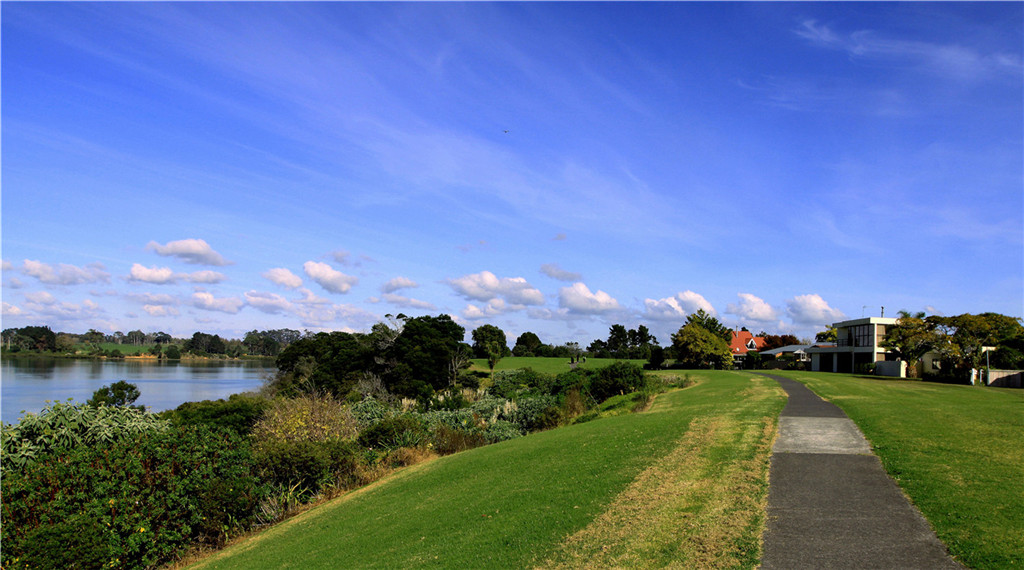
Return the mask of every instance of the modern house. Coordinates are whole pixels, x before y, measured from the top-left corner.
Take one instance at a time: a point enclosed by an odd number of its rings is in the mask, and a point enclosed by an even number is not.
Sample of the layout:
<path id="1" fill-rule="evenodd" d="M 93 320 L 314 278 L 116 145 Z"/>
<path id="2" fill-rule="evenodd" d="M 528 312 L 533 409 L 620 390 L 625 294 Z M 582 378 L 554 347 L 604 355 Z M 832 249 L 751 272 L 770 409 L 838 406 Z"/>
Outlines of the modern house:
<path id="1" fill-rule="evenodd" d="M 739 331 L 733 330 L 729 348 L 734 360 L 734 364 L 742 369 L 742 363 L 749 351 L 759 351 L 765 344 L 765 339 L 761 337 L 755 337 L 748 331 L 743 330 Z"/>
<path id="2" fill-rule="evenodd" d="M 816 371 L 853 373 L 863 371 L 865 366 L 882 362 L 896 362 L 896 356 L 879 345 L 885 337 L 887 328 L 896 324 L 897 318 L 875 317 L 867 317 L 835 323 L 831 325 L 838 331 L 835 346 L 816 346 L 806 350 L 811 359 L 811 370 Z M 895 363 L 891 365 L 882 365 L 886 375 L 901 376 L 899 365 Z M 888 373 L 889 367 L 896 367 L 895 373 Z"/>

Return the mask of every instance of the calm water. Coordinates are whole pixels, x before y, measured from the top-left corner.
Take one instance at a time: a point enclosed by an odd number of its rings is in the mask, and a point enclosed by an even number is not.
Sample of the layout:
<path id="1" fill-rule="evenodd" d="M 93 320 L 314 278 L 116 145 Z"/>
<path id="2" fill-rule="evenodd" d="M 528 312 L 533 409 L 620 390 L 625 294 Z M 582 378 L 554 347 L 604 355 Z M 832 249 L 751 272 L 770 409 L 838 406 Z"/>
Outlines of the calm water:
<path id="1" fill-rule="evenodd" d="M 180 362 L 136 361 L 110 361 L 42 358 L 44 359 L 7 359 L 0 361 L 0 410 L 3 422 L 15 423 L 23 412 L 39 412 L 48 400 L 66 401 L 68 397 L 79 403 L 86 402 L 98 388 L 122 380 L 135 384 L 142 394 L 136 402 L 155 412 L 175 408 L 183 402 L 225 398 L 232 394 L 255 390 L 261 387 L 265 380 L 276 371 L 271 362 L 238 361 Z"/>

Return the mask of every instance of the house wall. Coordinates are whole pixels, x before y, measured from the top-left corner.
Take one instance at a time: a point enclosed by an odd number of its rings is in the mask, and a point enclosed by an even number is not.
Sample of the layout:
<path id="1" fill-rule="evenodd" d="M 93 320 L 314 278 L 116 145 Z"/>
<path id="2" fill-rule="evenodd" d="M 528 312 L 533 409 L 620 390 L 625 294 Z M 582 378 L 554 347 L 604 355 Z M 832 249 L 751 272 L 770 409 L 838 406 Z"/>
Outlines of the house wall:
<path id="1" fill-rule="evenodd" d="M 900 361 L 879 361 L 876 365 L 876 374 L 881 376 L 906 378 L 906 362 Z"/>

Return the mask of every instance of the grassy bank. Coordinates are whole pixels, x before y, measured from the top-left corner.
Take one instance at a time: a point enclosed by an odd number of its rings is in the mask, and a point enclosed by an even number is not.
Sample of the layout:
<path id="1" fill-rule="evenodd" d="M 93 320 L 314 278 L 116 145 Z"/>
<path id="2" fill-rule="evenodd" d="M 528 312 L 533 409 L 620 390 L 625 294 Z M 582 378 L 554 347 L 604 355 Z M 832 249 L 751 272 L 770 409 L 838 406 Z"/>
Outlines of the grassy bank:
<path id="1" fill-rule="evenodd" d="M 938 535 L 958 560 L 972 568 L 1024 567 L 1024 444 L 1024 390 L 950 385 L 836 374 L 780 372 L 800 381 L 844 410 L 863 431 L 887 470 L 934 527 Z"/>
<path id="2" fill-rule="evenodd" d="M 393 568 L 417 566 L 478 568 L 619 566 L 752 567 L 758 562 L 767 482 L 767 463 L 777 415 L 785 401 L 781 390 L 772 382 L 733 372 L 701 373 L 697 386 L 661 395 L 648 412 L 600 419 L 476 449 L 422 464 L 321 506 L 199 563 L 196 568 L 367 567 Z"/>

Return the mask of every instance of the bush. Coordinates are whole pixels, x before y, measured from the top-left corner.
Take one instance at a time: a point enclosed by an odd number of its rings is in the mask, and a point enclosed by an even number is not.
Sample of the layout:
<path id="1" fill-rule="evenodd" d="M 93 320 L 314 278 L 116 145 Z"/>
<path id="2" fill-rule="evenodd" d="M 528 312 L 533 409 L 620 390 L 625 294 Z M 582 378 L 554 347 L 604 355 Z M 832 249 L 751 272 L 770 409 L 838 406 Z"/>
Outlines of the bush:
<path id="1" fill-rule="evenodd" d="M 219 545 L 231 534 L 248 528 L 255 519 L 256 508 L 267 490 L 256 477 L 250 448 L 246 440 L 228 432 L 197 425 L 158 431 L 149 431 L 92 445 L 81 445 L 59 452 L 59 460 L 34 462 L 21 469 L 5 470 L 2 481 L 4 533 L 1 565 L 5 567 L 19 565 L 30 567 L 96 567 L 109 565 L 130 568 L 151 567 L 171 561 L 195 542 Z"/>
<path id="2" fill-rule="evenodd" d="M 644 374 L 642 368 L 634 364 L 626 362 L 617 362 L 598 370 L 596 376 L 591 380 L 590 389 L 591 395 L 599 402 L 617 394 L 625 394 L 636 391 L 642 388 L 644 384 Z"/>
<path id="3" fill-rule="evenodd" d="M 330 396 L 315 396 L 306 394 L 295 398 L 279 398 L 274 400 L 267 406 L 262 415 L 253 428 L 252 434 L 258 446 L 266 442 L 279 441 L 323 441 L 355 438 L 358 430 L 357 420 L 346 405 Z"/>
<path id="4" fill-rule="evenodd" d="M 502 420 L 498 420 L 489 424 L 484 431 L 484 437 L 488 444 L 492 444 L 522 436 L 522 434 L 516 425 L 510 422 Z"/>
<path id="5" fill-rule="evenodd" d="M 0 446 L 2 450 L 2 463 L 5 473 L 14 468 L 21 468 L 40 460 L 53 453 L 63 453 L 80 446 L 91 446 L 131 438 L 148 432 L 165 430 L 169 425 L 154 415 L 134 408 L 105 406 L 95 407 L 85 404 L 58 403 L 47 404 L 39 414 L 28 414 L 20 419 L 16 425 L 4 424 L 0 433 Z"/>
<path id="6" fill-rule="evenodd" d="M 548 395 L 520 398 L 515 402 L 516 406 L 511 412 L 506 419 L 516 425 L 520 431 L 526 433 L 555 427 L 559 424 L 560 416 L 557 397 Z"/>
<path id="7" fill-rule="evenodd" d="M 298 485 L 298 488 L 312 495 L 326 487 L 335 485 L 346 488 L 355 485 L 358 481 L 361 452 L 355 444 L 349 441 L 333 440 L 322 441 L 300 440 L 277 440 L 262 443 L 254 455 L 262 480 L 281 489 Z"/>
<path id="8" fill-rule="evenodd" d="M 221 399 L 215 401 L 209 400 L 198 402 L 187 402 L 182 404 L 175 409 L 159 413 L 159 416 L 178 426 L 203 424 L 213 427 L 222 427 L 240 435 L 245 435 L 249 434 L 267 406 L 269 401 L 259 396 L 243 394 L 233 394 L 227 400 Z"/>
<path id="9" fill-rule="evenodd" d="M 424 421 L 416 415 L 410 414 L 402 414 L 388 417 L 369 427 L 359 435 L 358 442 L 361 446 L 371 449 L 379 448 L 386 449 L 393 449 L 403 447 L 419 447 L 427 442 L 428 433 Z"/>
<path id="10" fill-rule="evenodd" d="M 390 410 L 386 404 L 374 398 L 369 397 L 351 406 L 350 410 L 360 428 L 366 428 L 382 420 L 390 414 Z"/>

